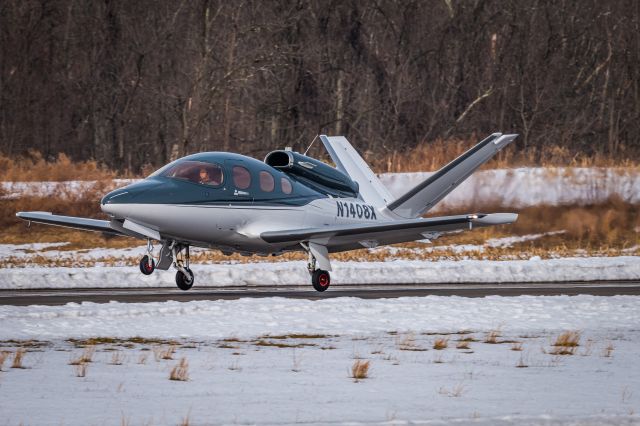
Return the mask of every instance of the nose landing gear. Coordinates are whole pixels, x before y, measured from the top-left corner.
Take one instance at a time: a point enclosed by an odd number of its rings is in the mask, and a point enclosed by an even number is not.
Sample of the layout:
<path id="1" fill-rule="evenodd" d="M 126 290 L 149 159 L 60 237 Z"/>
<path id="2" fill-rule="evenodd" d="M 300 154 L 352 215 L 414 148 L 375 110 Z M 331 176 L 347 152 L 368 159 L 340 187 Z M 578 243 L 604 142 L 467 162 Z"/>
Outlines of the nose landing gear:
<path id="1" fill-rule="evenodd" d="M 144 275 L 148 275 L 152 274 L 155 270 L 156 266 L 155 261 L 153 257 L 153 246 L 151 240 L 147 240 L 147 255 L 143 256 L 139 263 L 140 270 Z"/>
<path id="2" fill-rule="evenodd" d="M 151 257 L 147 255 L 144 255 L 139 264 L 140 270 L 144 275 L 148 275 L 152 274 L 155 270 L 155 260 Z"/>
<path id="3" fill-rule="evenodd" d="M 166 270 L 172 265 L 177 269 L 175 280 L 178 288 L 185 291 L 191 289 L 194 283 L 194 274 L 189 267 L 190 255 L 189 246 L 172 241 L 164 241 L 158 257 L 157 265 L 153 255 L 153 246 L 151 240 L 148 240 L 147 247 L 147 254 L 143 256 L 139 263 L 140 271 L 145 275 L 149 275 L 153 273 L 155 269 Z"/>

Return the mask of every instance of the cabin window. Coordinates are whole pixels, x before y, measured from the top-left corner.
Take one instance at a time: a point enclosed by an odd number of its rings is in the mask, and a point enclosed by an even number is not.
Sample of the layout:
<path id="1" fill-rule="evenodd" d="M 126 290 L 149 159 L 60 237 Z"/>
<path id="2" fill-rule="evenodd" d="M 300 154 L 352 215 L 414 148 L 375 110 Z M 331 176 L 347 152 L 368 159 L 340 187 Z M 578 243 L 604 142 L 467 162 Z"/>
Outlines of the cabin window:
<path id="1" fill-rule="evenodd" d="M 233 177 L 233 181 L 236 188 L 241 189 L 247 189 L 251 184 L 251 176 L 249 171 L 245 168 L 241 166 L 234 166 L 232 169 Z"/>
<path id="2" fill-rule="evenodd" d="M 223 182 L 224 175 L 221 166 L 215 164 L 197 161 L 181 161 L 161 173 L 162 176 L 188 181 L 199 184 L 211 186 L 220 186 Z"/>
<path id="3" fill-rule="evenodd" d="M 275 182 L 274 178 L 269 172 L 265 171 L 260 171 L 259 176 L 260 185 L 260 189 L 265 192 L 273 192 L 275 187 Z"/>
<path id="4" fill-rule="evenodd" d="M 282 177 L 281 178 L 281 184 L 282 192 L 285 194 L 291 194 L 292 192 L 292 185 L 288 178 Z"/>

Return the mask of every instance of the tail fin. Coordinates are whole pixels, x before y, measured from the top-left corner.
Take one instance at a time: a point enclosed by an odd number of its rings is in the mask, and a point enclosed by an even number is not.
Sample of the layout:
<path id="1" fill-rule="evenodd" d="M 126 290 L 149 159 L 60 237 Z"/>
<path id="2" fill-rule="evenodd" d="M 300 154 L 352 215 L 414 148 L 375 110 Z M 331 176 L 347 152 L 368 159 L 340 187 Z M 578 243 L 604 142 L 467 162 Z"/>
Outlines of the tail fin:
<path id="1" fill-rule="evenodd" d="M 506 135 L 499 133 L 494 133 L 441 169 L 424 181 L 388 205 L 388 208 L 400 216 L 407 218 L 415 218 L 425 213 L 466 179 L 479 167 L 490 159 L 499 151 L 514 140 L 518 135 L 514 134 Z"/>
<path id="2" fill-rule="evenodd" d="M 381 183 L 377 177 L 344 136 L 329 137 L 321 134 L 320 138 L 338 170 L 346 174 L 359 185 L 359 193 L 363 200 L 377 208 L 385 207 L 393 198 L 386 187 Z"/>

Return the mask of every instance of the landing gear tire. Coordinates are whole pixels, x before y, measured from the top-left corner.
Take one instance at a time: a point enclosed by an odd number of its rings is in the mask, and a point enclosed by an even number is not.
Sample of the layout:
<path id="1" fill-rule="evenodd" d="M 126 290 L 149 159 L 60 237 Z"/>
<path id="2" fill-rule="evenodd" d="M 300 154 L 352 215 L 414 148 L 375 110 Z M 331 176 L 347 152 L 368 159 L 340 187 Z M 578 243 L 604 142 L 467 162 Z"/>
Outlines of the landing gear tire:
<path id="1" fill-rule="evenodd" d="M 312 282 L 314 289 L 319 292 L 323 292 L 329 288 L 330 284 L 330 275 L 328 271 L 317 269 L 312 274 Z"/>
<path id="2" fill-rule="evenodd" d="M 155 269 L 155 262 L 152 258 L 150 263 L 149 260 L 149 255 L 144 255 L 139 264 L 140 270 L 144 275 L 149 275 L 153 273 Z"/>
<path id="3" fill-rule="evenodd" d="M 188 275 L 185 275 L 182 271 L 178 270 L 176 274 L 176 283 L 179 288 L 184 291 L 191 289 L 194 283 L 194 275 L 192 271 L 188 268 L 184 268 Z"/>

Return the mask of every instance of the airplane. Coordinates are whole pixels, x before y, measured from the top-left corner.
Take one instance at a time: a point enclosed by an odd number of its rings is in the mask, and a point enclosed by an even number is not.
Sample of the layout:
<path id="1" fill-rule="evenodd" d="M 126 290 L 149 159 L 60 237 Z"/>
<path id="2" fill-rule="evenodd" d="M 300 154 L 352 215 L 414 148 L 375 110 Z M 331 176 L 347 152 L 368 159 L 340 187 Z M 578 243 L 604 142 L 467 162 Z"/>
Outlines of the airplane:
<path id="1" fill-rule="evenodd" d="M 335 167 L 287 148 L 270 152 L 263 161 L 239 154 L 224 152 L 204 152 L 186 156 L 171 162 L 140 181 L 108 193 L 102 198 L 100 208 L 110 219 L 104 220 L 56 215 L 49 212 L 17 212 L 17 216 L 26 221 L 138 238 L 147 240 L 147 253 L 139 262 L 140 271 L 146 275 L 173 267 L 177 270 L 175 280 L 179 289 L 190 290 L 195 280 L 189 263 L 191 246 L 219 250 L 225 254 L 276 256 L 288 252 L 306 252 L 313 288 L 321 293 L 330 287 L 331 253 L 434 238 L 442 234 L 492 225 L 511 224 L 517 220 L 517 213 L 478 213 L 426 218 L 422 216 L 499 151 L 512 142 L 519 135 L 494 133 L 399 197 L 395 199 L 345 137 L 320 135 L 321 140 Z M 153 241 L 160 242 L 160 250 L 154 256 Z"/>

